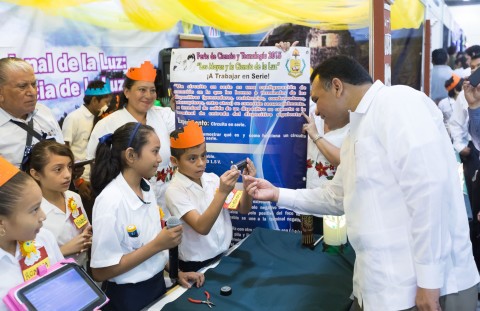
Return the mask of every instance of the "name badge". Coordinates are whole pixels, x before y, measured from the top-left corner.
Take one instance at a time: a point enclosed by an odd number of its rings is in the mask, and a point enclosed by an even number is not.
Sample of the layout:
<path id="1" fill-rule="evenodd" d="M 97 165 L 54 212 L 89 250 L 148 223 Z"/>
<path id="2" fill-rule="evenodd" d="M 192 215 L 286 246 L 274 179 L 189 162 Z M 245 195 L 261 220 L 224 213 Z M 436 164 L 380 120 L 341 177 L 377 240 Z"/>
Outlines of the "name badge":
<path id="1" fill-rule="evenodd" d="M 229 194 L 226 199 L 223 205 L 223 208 L 231 210 L 236 210 L 240 202 L 243 192 L 242 190 L 233 189 Z"/>
<path id="2" fill-rule="evenodd" d="M 70 218 L 77 228 L 80 229 L 85 226 L 88 222 L 88 221 L 81 208 L 78 207 L 78 205 L 75 200 L 72 197 L 68 199 L 68 201 L 67 205 L 70 212 Z"/>
<path id="3" fill-rule="evenodd" d="M 47 253 L 45 247 L 36 248 L 34 239 L 30 241 L 20 242 L 19 241 L 22 257 L 19 261 L 20 266 L 24 280 L 27 281 L 36 276 L 37 275 L 37 271 L 40 266 L 45 265 L 48 269 L 50 266 L 50 261 Z"/>

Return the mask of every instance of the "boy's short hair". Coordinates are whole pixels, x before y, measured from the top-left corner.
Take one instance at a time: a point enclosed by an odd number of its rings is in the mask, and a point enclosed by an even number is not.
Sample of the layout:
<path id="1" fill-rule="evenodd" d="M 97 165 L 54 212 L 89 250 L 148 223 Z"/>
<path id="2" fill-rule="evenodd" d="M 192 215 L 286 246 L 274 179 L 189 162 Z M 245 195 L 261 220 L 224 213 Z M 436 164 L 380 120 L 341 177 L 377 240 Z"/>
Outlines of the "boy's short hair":
<path id="1" fill-rule="evenodd" d="M 179 160 L 182 154 L 183 155 L 189 148 L 177 148 L 171 147 L 171 155 L 177 159 Z M 171 139 L 172 138 L 177 139 L 179 134 L 184 132 L 183 129 L 183 128 L 175 130 L 170 134 Z"/>
<path id="2" fill-rule="evenodd" d="M 89 105 L 93 99 L 95 97 L 96 97 L 98 101 L 99 101 L 112 95 L 111 93 L 107 93 L 109 94 L 95 95 L 88 95 L 86 94 L 83 99 L 85 105 Z M 105 87 L 106 83 L 100 80 L 94 80 L 88 83 L 87 89 L 101 89 Z"/>

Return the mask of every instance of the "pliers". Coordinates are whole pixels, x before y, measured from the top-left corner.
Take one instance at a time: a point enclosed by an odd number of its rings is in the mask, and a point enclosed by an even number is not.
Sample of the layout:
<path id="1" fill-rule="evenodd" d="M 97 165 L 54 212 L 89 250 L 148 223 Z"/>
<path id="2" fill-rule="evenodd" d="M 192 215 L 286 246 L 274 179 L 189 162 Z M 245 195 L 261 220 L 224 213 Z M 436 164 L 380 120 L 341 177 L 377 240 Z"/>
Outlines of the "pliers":
<path id="1" fill-rule="evenodd" d="M 188 301 L 192 303 L 200 304 L 204 304 L 208 305 L 209 308 L 213 308 L 211 307 L 216 305 L 214 303 L 210 301 L 210 295 L 208 291 L 204 291 L 205 297 L 206 295 L 206 299 L 205 301 L 193 299 L 192 298 L 188 298 Z"/>

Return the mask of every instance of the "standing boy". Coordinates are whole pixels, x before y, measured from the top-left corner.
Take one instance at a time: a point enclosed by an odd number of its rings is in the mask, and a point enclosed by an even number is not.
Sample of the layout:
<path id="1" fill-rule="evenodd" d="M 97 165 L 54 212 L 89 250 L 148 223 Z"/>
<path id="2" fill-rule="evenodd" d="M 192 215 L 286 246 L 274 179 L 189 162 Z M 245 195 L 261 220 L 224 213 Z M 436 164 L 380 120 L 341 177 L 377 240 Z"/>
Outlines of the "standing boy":
<path id="1" fill-rule="evenodd" d="M 208 265 L 216 260 L 229 248 L 232 237 L 232 226 L 229 211 L 224 206 L 225 202 L 231 193 L 241 172 L 237 169 L 230 169 L 219 177 L 215 174 L 205 172 L 207 160 L 206 144 L 201 127 L 193 121 L 189 121 L 183 129 L 172 132 L 171 137 L 171 163 L 178 168 L 166 192 L 166 205 L 172 215 L 178 217 L 184 222 L 182 242 L 179 246 L 179 265 L 181 272 L 196 271 Z M 248 213 L 252 206 L 252 197 L 245 192 L 241 196 L 237 210 L 243 214 Z M 255 176 L 256 170 L 252 161 L 247 158 L 247 165 L 243 172 L 244 175 Z"/>

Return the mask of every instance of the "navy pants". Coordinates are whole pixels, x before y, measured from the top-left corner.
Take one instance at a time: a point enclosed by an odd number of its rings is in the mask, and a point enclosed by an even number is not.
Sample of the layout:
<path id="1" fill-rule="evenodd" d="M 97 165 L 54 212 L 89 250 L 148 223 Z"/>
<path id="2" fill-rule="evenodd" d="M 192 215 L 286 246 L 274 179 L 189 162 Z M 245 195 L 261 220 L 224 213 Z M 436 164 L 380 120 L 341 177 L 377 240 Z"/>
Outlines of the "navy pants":
<path id="1" fill-rule="evenodd" d="M 107 311 L 137 311 L 142 309 L 158 299 L 166 292 L 166 287 L 163 275 L 163 270 L 156 275 L 148 280 L 136 283 L 118 284 L 107 281 L 104 282 L 102 288 L 107 296 L 110 300 L 108 304 L 102 307 L 102 310 Z"/>

